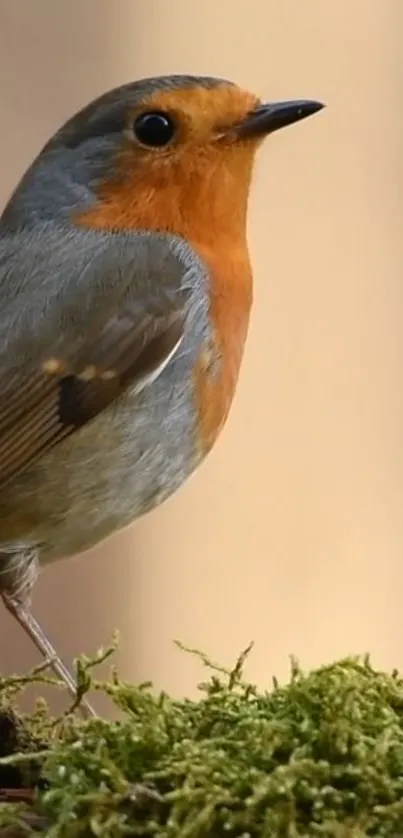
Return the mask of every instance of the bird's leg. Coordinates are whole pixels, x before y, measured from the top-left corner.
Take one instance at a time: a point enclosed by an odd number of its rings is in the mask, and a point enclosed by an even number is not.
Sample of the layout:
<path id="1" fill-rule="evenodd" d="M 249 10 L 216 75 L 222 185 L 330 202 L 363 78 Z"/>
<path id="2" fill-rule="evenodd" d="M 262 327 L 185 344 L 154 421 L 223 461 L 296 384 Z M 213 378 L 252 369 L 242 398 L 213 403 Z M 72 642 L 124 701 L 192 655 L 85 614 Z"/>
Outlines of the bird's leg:
<path id="1" fill-rule="evenodd" d="M 2 594 L 3 601 L 7 609 L 18 622 L 31 639 L 44 658 L 49 661 L 49 665 L 60 679 L 64 681 L 69 692 L 74 699 L 77 696 L 76 687 L 74 680 L 70 672 L 61 659 L 57 654 L 55 649 L 44 633 L 41 627 L 26 604 L 19 602 L 10 597 L 6 594 Z M 84 698 L 79 706 L 86 718 L 96 715 L 92 707 Z"/>
<path id="2" fill-rule="evenodd" d="M 65 682 L 67 689 L 74 699 L 78 696 L 75 682 L 70 672 L 56 652 L 56 651 L 32 613 L 30 607 L 30 595 L 37 573 L 37 556 L 32 552 L 28 555 L 23 556 L 14 552 L 11 558 L 9 553 L 6 561 L 4 553 L 4 545 L 0 549 L 0 594 L 7 609 L 28 635 L 58 677 Z M 78 707 L 86 718 L 96 716 L 95 712 L 89 703 L 84 698 Z"/>

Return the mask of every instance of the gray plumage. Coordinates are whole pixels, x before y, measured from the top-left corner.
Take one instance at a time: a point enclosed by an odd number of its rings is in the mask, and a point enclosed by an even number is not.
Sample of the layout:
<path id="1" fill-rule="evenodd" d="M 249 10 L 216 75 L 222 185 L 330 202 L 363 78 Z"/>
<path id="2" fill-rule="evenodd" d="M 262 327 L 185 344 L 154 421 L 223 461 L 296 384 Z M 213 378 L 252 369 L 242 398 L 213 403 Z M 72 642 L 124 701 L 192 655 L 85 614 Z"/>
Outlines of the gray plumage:
<path id="1" fill-rule="evenodd" d="M 14 378 L 29 377 L 45 358 L 66 356 L 81 338 L 87 346 L 109 320 L 125 306 L 135 325 L 151 312 L 163 312 L 180 303 L 186 310 L 183 338 L 175 356 L 164 372 L 163 382 L 157 380 L 139 393 L 137 383 L 100 415 L 30 467 L 0 491 L 0 546 L 18 528 L 18 541 L 28 548 L 39 547 L 42 562 L 86 549 L 163 500 L 181 484 L 198 461 L 193 432 L 194 426 L 191 377 L 194 360 L 209 330 L 207 315 L 208 301 L 203 264 L 185 243 L 167 235 L 124 233 L 109 234 L 71 227 L 65 230 L 50 222 L 0 237 L 0 351 L 2 380 L 14 385 Z"/>

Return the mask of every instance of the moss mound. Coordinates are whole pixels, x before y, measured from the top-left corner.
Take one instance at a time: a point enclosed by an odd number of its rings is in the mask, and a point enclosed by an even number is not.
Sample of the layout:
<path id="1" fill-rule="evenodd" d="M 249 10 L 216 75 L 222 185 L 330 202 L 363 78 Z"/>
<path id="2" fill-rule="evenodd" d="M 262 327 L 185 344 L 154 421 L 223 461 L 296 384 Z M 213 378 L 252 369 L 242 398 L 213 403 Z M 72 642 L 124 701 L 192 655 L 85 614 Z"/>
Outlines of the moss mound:
<path id="1" fill-rule="evenodd" d="M 35 714 L 17 719 L 12 708 L 15 696 L 27 680 L 49 681 L 40 669 L 25 679 L 0 680 L 0 786 L 28 786 L 34 790 L 32 803 L 0 804 L 0 826 L 13 836 L 27 830 L 27 813 L 38 818 L 43 833 L 53 838 L 144 836 L 155 838 L 289 838 L 316 836 L 398 838 L 403 835 L 403 680 L 395 673 L 375 672 L 368 659 L 347 659 L 306 674 L 293 662 L 289 683 L 283 687 L 275 682 L 266 693 L 244 680 L 243 667 L 248 649 L 230 671 L 214 665 L 198 652 L 201 662 L 210 669 L 208 681 L 200 685 L 200 701 L 175 700 L 164 694 L 155 695 L 149 686 L 122 683 L 114 672 L 109 683 L 91 685 L 104 690 L 123 712 L 120 721 L 110 722 L 100 719 L 82 721 L 72 712 L 56 722 L 42 704 Z M 82 659 L 76 665 L 81 695 L 90 687 L 90 674 L 96 662 Z"/>

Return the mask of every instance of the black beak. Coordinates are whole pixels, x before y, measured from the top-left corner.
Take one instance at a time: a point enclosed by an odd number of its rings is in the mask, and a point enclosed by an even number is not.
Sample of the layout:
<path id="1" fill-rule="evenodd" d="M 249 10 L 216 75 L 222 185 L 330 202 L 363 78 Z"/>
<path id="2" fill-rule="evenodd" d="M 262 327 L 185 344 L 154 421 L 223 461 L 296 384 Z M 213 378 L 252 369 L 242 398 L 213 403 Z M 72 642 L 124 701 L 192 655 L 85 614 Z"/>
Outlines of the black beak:
<path id="1" fill-rule="evenodd" d="M 249 114 L 244 121 L 240 123 L 232 129 L 236 139 L 245 139 L 262 137 L 310 116 L 319 111 L 325 106 L 322 103 L 310 100 L 296 100 L 294 101 L 286 101 L 275 103 L 269 103 L 261 105 Z"/>

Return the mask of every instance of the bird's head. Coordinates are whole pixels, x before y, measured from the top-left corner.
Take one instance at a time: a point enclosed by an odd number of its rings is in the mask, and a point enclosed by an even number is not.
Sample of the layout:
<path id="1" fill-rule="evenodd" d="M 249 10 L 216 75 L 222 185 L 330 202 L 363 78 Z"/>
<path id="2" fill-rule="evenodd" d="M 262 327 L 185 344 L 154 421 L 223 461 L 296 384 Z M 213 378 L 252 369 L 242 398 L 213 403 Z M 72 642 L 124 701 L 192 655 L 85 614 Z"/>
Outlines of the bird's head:
<path id="1" fill-rule="evenodd" d="M 227 81 L 208 77 L 170 76 L 143 80 L 114 89 L 95 100 L 67 122 L 46 145 L 20 185 L 25 193 L 24 206 L 19 205 L 19 210 L 53 218 L 59 214 L 93 227 L 107 229 L 150 229 L 167 231 L 194 240 L 201 236 L 205 242 L 219 230 L 231 237 L 245 227 L 248 196 L 255 153 L 266 135 L 321 110 L 321 103 L 308 100 L 263 104 L 257 96 Z M 5 213 L 11 218 L 16 205 L 12 200 Z"/>

